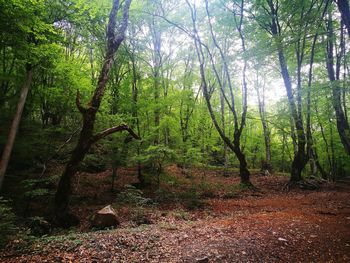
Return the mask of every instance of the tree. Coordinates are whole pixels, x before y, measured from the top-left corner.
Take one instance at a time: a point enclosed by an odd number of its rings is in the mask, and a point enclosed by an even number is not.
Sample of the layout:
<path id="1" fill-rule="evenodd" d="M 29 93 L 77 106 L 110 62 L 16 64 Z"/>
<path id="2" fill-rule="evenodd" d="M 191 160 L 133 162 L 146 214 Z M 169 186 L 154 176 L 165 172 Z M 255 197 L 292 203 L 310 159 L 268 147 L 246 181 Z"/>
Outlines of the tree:
<path id="1" fill-rule="evenodd" d="M 33 78 L 33 68 L 50 55 L 50 48 L 49 43 L 53 38 L 55 34 L 52 23 L 44 10 L 45 7 L 41 1 L 33 1 L 29 3 L 22 3 L 14 1 L 3 2 L 0 2 L 2 20 L 0 25 L 8 25 L 2 28 L 2 34 L 6 41 L 2 41 L 1 47 L 3 52 L 4 58 L 2 69 L 4 74 L 12 74 L 15 65 L 15 61 L 24 61 L 24 63 L 19 63 L 19 68 L 24 68 L 25 73 L 16 110 L 9 130 L 8 137 L 2 155 L 0 162 L 0 191 L 1 191 L 5 175 L 21 119 L 26 100 Z M 1 86 L 5 96 L 9 89 L 9 81 L 2 81 Z M 6 63 L 6 53 L 12 53 L 12 58 L 8 70 Z M 12 12 L 16 12 L 14 16 Z M 19 21 L 18 17 L 22 18 Z M 41 15 L 36 14 L 41 13 Z"/>
<path id="2" fill-rule="evenodd" d="M 292 164 L 290 182 L 294 183 L 302 180 L 302 172 L 306 165 L 310 157 L 310 144 L 312 141 L 310 129 L 309 117 L 310 111 L 307 112 L 308 116 L 308 122 L 305 129 L 303 113 L 302 90 L 303 86 L 301 73 L 306 51 L 307 39 L 307 32 L 313 28 L 306 22 L 314 19 L 321 21 L 325 12 L 321 12 L 321 17 L 319 14 L 324 4 L 316 5 L 317 1 L 302 1 L 295 6 L 294 15 L 289 18 L 283 12 L 289 12 L 287 3 L 270 0 L 265 0 L 266 6 L 263 2 L 261 8 L 265 19 L 256 18 L 256 20 L 262 28 L 271 35 L 277 52 L 280 69 L 287 95 L 292 123 L 292 137 L 295 138 L 295 152 Z M 293 91 L 292 79 L 286 56 L 289 46 L 285 47 L 284 38 L 291 36 L 295 44 L 296 72 L 296 89 Z M 311 62 L 309 74 L 309 87 L 311 84 L 312 66 Z M 313 40 L 316 41 L 318 28 L 316 28 L 316 36 Z M 308 108 L 311 100 L 307 100 Z M 326 10 L 327 3 L 323 9 Z M 294 33 L 294 26 L 296 29 Z"/>
<path id="3" fill-rule="evenodd" d="M 212 53 L 210 51 L 209 47 L 204 44 L 200 37 L 197 25 L 197 13 L 195 5 L 191 4 L 186 0 L 188 6 L 191 12 L 192 23 L 193 27 L 193 38 L 198 59 L 200 65 L 201 87 L 212 121 L 221 138 L 235 154 L 239 161 L 240 165 L 240 171 L 241 183 L 245 185 L 251 185 L 250 178 L 250 174 L 245 156 L 241 148 L 240 140 L 244 126 L 245 126 L 247 110 L 247 86 L 245 73 L 246 67 L 246 60 L 244 63 L 242 74 L 243 108 L 240 125 L 239 124 L 232 84 L 226 58 L 221 48 L 218 43 L 215 35 L 213 29 L 207 1 L 206 2 L 206 10 L 211 37 L 215 47 L 219 51 L 221 62 L 223 66 L 227 80 L 228 88 L 231 99 L 231 103 L 227 97 L 224 90 L 223 81 L 220 77 L 217 69 L 215 65 Z M 215 115 L 211 101 L 212 91 L 210 91 L 211 87 L 209 86 L 208 77 L 205 70 L 206 57 L 204 52 L 207 52 L 209 57 L 209 62 L 212 67 L 215 77 L 215 79 L 218 83 L 220 90 L 234 117 L 234 137 L 232 142 L 225 134 Z M 236 28 L 239 33 L 243 52 L 245 52 L 245 42 L 242 30 L 243 18 L 244 2 L 242 2 L 240 10 L 240 17 L 239 22 L 236 23 Z"/>
<path id="4" fill-rule="evenodd" d="M 268 124 L 265 101 L 266 98 L 265 93 L 266 86 L 264 78 L 262 81 L 259 78 L 259 70 L 257 69 L 255 89 L 257 94 L 258 102 L 259 113 L 263 130 L 265 149 L 265 159 L 262 164 L 262 170 L 267 170 L 268 172 L 272 172 L 271 157 L 271 140 L 269 124 Z"/>
<path id="5" fill-rule="evenodd" d="M 117 23 L 117 16 L 118 12 L 121 8 L 120 4 L 118 0 L 114 0 L 113 5 L 111 10 L 107 27 L 107 49 L 103 64 L 94 93 L 87 107 L 81 106 L 79 91 L 76 100 L 77 106 L 83 117 L 83 124 L 78 142 L 66 167 L 60 179 L 55 198 L 55 220 L 59 225 L 68 226 L 77 222 L 76 218 L 69 212 L 69 203 L 72 190 L 72 177 L 76 174 L 79 165 L 92 145 L 99 140 L 113 133 L 121 131 L 127 131 L 135 138 L 140 138 L 125 124 L 113 127 L 97 133 L 93 134 L 96 115 L 101 103 L 105 90 L 110 70 L 113 64 L 113 60 L 114 56 L 124 39 L 128 21 L 129 11 L 131 0 L 126 0 L 124 4 L 120 24 L 116 31 Z"/>
<path id="6" fill-rule="evenodd" d="M 336 54 L 336 64 L 334 69 L 334 37 L 333 24 L 331 11 L 328 12 L 327 29 L 327 37 L 326 56 L 327 54 L 326 63 L 329 80 L 332 88 L 332 101 L 333 107 L 335 111 L 337 127 L 340 138 L 343 145 L 348 155 L 350 155 L 350 126 L 345 113 L 346 107 L 343 108 L 342 103 L 341 88 L 339 83 L 340 79 L 340 74 L 341 60 L 345 51 L 345 45 L 343 25 L 341 28 L 340 38 L 340 42 L 338 54 Z"/>
<path id="7" fill-rule="evenodd" d="M 335 2 L 337 3 L 339 11 L 341 14 L 342 19 L 347 29 L 349 37 L 350 35 L 350 14 L 349 1 L 347 0 L 336 0 Z"/>
<path id="8" fill-rule="evenodd" d="M 0 191 L 1 191 L 6 171 L 16 136 L 20 122 L 25 103 L 28 93 L 32 81 L 33 71 L 32 66 L 28 63 L 26 70 L 26 77 L 23 83 L 20 96 L 17 107 L 15 115 L 10 128 L 8 138 L 1 158 L 0 165 Z"/>

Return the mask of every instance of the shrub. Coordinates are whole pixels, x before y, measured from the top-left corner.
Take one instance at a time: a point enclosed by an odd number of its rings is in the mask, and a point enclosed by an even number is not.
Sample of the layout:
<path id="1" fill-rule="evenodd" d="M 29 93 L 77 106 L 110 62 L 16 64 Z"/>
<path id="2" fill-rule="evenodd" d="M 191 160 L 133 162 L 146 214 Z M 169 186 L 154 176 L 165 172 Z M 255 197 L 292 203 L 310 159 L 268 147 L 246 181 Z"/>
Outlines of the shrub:
<path id="1" fill-rule="evenodd" d="M 143 192 L 135 187 L 131 185 L 126 185 L 124 190 L 120 193 L 118 194 L 117 199 L 118 203 L 123 203 L 132 205 L 141 206 L 148 205 L 152 203 L 152 201 L 150 198 L 146 198 L 142 196 L 143 194 Z"/>
<path id="2" fill-rule="evenodd" d="M 15 215 L 12 211 L 11 207 L 9 206 L 9 202 L 2 197 L 0 197 L 0 247 L 4 246 L 13 234 L 15 233 L 17 229 L 15 225 Z"/>

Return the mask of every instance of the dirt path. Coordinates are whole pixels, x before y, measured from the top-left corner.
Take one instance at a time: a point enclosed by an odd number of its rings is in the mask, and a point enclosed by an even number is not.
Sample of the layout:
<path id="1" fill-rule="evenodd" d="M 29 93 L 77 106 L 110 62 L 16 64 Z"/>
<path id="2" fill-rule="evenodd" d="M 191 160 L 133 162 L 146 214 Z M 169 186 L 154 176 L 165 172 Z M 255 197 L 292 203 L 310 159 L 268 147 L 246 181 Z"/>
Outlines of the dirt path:
<path id="1" fill-rule="evenodd" d="M 4 251 L 0 254 L 0 262 L 189 262 L 345 262 L 350 262 L 350 196 L 349 185 L 314 192 L 264 193 L 239 199 L 209 199 L 209 208 L 201 212 L 197 220 L 188 220 L 169 218 L 165 216 L 153 225 L 143 225 L 139 227 L 81 234 L 77 234 L 43 240 L 36 243 L 27 251 L 20 252 Z"/>

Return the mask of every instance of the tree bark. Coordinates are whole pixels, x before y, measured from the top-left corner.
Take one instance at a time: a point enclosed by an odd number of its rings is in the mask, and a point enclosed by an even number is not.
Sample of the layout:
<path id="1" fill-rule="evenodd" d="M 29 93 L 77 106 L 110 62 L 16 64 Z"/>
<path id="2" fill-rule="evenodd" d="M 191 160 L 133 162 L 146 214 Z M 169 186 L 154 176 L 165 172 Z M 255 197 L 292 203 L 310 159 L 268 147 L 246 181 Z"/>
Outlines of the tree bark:
<path id="1" fill-rule="evenodd" d="M 342 107 L 341 96 L 342 94 L 340 84 L 336 82 L 339 81 L 340 64 L 339 62 L 342 55 L 342 51 L 344 43 L 343 30 L 341 32 L 341 38 L 340 51 L 338 55 L 336 66 L 336 70 L 334 70 L 334 56 L 333 52 L 334 48 L 333 40 L 334 36 L 332 18 L 331 14 L 329 12 L 329 16 L 327 28 L 328 33 L 327 38 L 327 56 L 326 63 L 328 75 L 332 89 L 332 101 L 333 107 L 335 111 L 337 128 L 340 138 L 344 148 L 348 155 L 350 155 L 350 126 L 345 115 L 344 111 Z"/>
<path id="2" fill-rule="evenodd" d="M 9 130 L 9 134 L 4 148 L 0 162 L 0 192 L 1 192 L 6 172 L 7 168 L 10 158 L 13 147 L 14 142 L 16 137 L 20 122 L 24 107 L 29 90 L 32 82 L 33 70 L 31 65 L 27 63 L 26 70 L 26 76 L 22 88 L 15 115 Z"/>
<path id="3" fill-rule="evenodd" d="M 69 204 L 72 191 L 72 180 L 78 169 L 80 163 L 84 158 L 93 143 L 115 132 L 126 130 L 135 138 L 139 138 L 127 125 L 122 125 L 107 129 L 94 135 L 93 133 L 96 114 L 98 110 L 104 94 L 107 81 L 109 77 L 109 73 L 113 63 L 114 55 L 124 39 L 128 21 L 129 11 L 131 0 L 126 0 L 124 3 L 122 20 L 117 32 L 115 32 L 117 15 L 120 8 L 118 0 L 114 0 L 112 9 L 110 13 L 107 29 L 107 49 L 103 65 L 98 80 L 97 86 L 87 108 L 83 107 L 80 102 L 80 97 L 78 91 L 76 102 L 77 106 L 83 117 L 83 125 L 78 142 L 66 167 L 60 179 L 55 198 L 54 208 L 55 210 L 55 221 L 59 226 L 67 227 L 78 223 L 78 219 L 69 212 Z"/>
<path id="4" fill-rule="evenodd" d="M 337 0 L 336 2 L 338 6 L 339 11 L 341 14 L 342 19 L 347 28 L 348 34 L 350 38 L 350 14 L 349 1 L 347 0 Z"/>

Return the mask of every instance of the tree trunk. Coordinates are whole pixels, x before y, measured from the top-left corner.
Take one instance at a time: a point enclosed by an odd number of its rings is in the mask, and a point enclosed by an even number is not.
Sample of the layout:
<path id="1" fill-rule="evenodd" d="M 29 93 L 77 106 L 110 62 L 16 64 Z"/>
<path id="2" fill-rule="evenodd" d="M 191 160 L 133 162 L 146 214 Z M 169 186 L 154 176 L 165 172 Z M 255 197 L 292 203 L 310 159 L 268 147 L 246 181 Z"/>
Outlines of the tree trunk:
<path id="1" fill-rule="evenodd" d="M 220 94 L 220 99 L 221 115 L 222 129 L 224 133 L 225 137 L 226 136 L 225 120 L 225 103 L 224 98 L 221 92 Z M 228 144 L 224 143 L 223 148 L 223 158 L 224 170 L 223 174 L 226 178 L 227 174 L 227 166 L 228 162 L 227 149 L 227 145 Z"/>
<path id="2" fill-rule="evenodd" d="M 318 35 L 318 31 L 317 31 L 313 39 L 309 63 L 308 83 L 307 94 L 307 103 L 306 122 L 306 126 L 307 148 L 307 152 L 309 156 L 310 164 L 311 171 L 312 175 L 317 175 L 318 170 L 319 170 L 322 176 L 322 178 L 326 179 L 327 178 L 327 174 L 326 173 L 322 167 L 319 161 L 316 149 L 314 146 L 314 141 L 311 130 L 311 87 L 313 76 L 313 65 L 314 61 L 315 47 Z M 326 4 L 326 7 L 323 12 L 322 17 L 323 19 L 327 6 Z"/>
<path id="3" fill-rule="evenodd" d="M 240 141 L 243 129 L 246 123 L 247 107 L 247 84 L 246 77 L 247 61 L 245 58 L 244 61 L 242 71 L 242 111 L 240 124 L 238 124 L 238 120 L 233 91 L 230 74 L 224 53 L 217 41 L 213 28 L 209 11 L 209 7 L 208 0 L 205 1 L 207 15 L 209 22 L 211 36 L 215 46 L 219 51 L 224 71 L 225 81 L 227 81 L 228 88 L 231 96 L 231 104 L 226 98 L 224 88 L 222 81 L 218 81 L 220 85 L 221 92 L 233 115 L 234 119 L 234 134 L 233 143 L 229 140 L 222 129 L 218 125 L 217 121 L 214 121 L 215 117 L 211 109 L 209 110 L 214 124 L 224 142 L 235 154 L 240 164 L 240 172 L 241 184 L 252 186 L 250 179 L 250 174 L 246 160 L 245 153 L 244 155 Z M 240 14 L 238 15 L 233 12 L 236 30 L 239 34 L 241 43 L 241 49 L 244 55 L 246 52 L 245 38 L 243 32 L 244 6 L 244 0 L 240 1 Z M 209 103 L 208 99 L 205 95 L 209 109 Z M 213 66 L 215 74 L 218 76 L 214 66 Z M 204 62 L 204 57 L 202 53 L 202 62 Z M 208 48 L 208 50 L 211 58 L 212 56 Z M 220 80 L 219 76 L 217 80 Z M 213 60 L 211 59 L 213 65 Z M 198 40 L 199 36 L 197 36 Z M 202 71 L 204 71 L 203 67 Z"/>
<path id="4" fill-rule="evenodd" d="M 86 135 L 81 133 L 78 143 L 73 153 L 71 158 L 66 167 L 60 179 L 56 194 L 55 195 L 55 220 L 60 226 L 65 227 L 76 225 L 79 221 L 75 216 L 69 213 L 68 208 L 72 191 L 72 180 L 74 176 L 78 170 L 80 162 L 83 160 L 90 146 L 83 141 L 86 139 L 90 139 Z"/>
<path id="5" fill-rule="evenodd" d="M 153 68 L 153 78 L 154 84 L 153 82 L 154 94 L 154 101 L 155 105 L 154 112 L 154 120 L 155 132 L 154 144 L 157 145 L 160 143 L 160 132 L 159 128 L 160 122 L 160 113 L 161 115 L 160 106 L 160 101 L 159 103 L 160 95 L 160 91 L 161 85 L 160 78 L 162 77 L 161 70 L 161 62 L 162 64 L 161 57 L 161 34 L 160 30 L 156 24 L 155 21 L 155 17 L 153 17 L 152 24 L 151 26 L 150 24 L 150 29 L 152 33 L 153 48 L 154 52 L 152 58 L 154 67 Z"/>
<path id="6" fill-rule="evenodd" d="M 219 51 L 227 80 L 228 87 L 230 91 L 232 102 L 229 102 L 224 92 L 222 79 L 219 75 L 213 59 L 212 54 L 207 46 L 201 41 L 196 24 L 196 13 L 195 6 L 192 6 L 188 0 L 185 0 L 189 8 L 190 8 L 194 34 L 193 39 L 194 39 L 195 49 L 199 62 L 199 66 L 201 79 L 201 88 L 213 123 L 216 129 L 223 141 L 235 154 L 240 164 L 240 173 L 241 183 L 248 186 L 252 185 L 250 181 L 250 173 L 247 167 L 247 164 L 245 156 L 240 146 L 240 138 L 245 124 L 247 109 L 247 90 L 245 77 L 246 61 L 244 62 L 242 84 L 243 100 L 241 122 L 239 126 L 238 124 L 237 111 L 236 111 L 230 76 L 228 68 L 224 54 L 221 48 L 218 44 L 212 27 L 208 6 L 208 1 L 205 1 L 207 14 L 210 28 L 211 36 L 215 46 Z M 203 47 L 205 47 L 209 55 L 210 61 L 221 91 L 223 96 L 231 111 L 234 117 L 234 138 L 233 142 L 226 136 L 215 115 L 213 109 L 210 99 L 212 98 L 208 86 L 205 70 L 205 61 L 206 57 L 204 54 Z M 240 24 L 237 27 L 241 37 L 243 51 L 245 51 L 244 40 L 241 30 L 243 15 L 240 20 Z M 243 3 L 242 5 L 242 14 L 243 12 Z"/>
<path id="7" fill-rule="evenodd" d="M 330 140 L 331 158 L 331 165 L 330 170 L 331 168 L 331 174 L 330 179 L 333 181 L 335 181 L 337 171 L 337 167 L 335 153 L 334 142 L 333 124 L 331 119 L 329 119 L 330 135 Z"/>
<path id="8" fill-rule="evenodd" d="M 296 130 L 297 138 L 297 150 L 294 156 L 294 159 L 292 163 L 290 181 L 293 183 L 302 180 L 301 173 L 305 166 L 308 160 L 305 148 L 306 144 L 306 138 L 303 125 L 303 121 L 301 117 L 301 112 L 299 112 L 294 98 L 291 81 L 285 58 L 282 46 L 280 40 L 280 34 L 278 22 L 277 10 L 273 4 L 272 0 L 269 0 L 268 3 L 270 8 L 271 14 L 271 32 L 274 39 L 277 45 L 277 50 L 281 72 L 286 90 L 292 119 L 293 119 L 293 124 Z M 300 102 L 298 99 L 298 107 L 300 107 Z"/>
<path id="9" fill-rule="evenodd" d="M 342 107 L 341 96 L 341 88 L 338 82 L 339 80 L 340 63 L 336 62 L 336 70 L 334 70 L 334 58 L 333 51 L 334 47 L 333 42 L 334 34 L 333 30 L 332 17 L 330 13 L 329 15 L 328 23 L 327 30 L 328 28 L 327 43 L 327 59 L 326 63 L 328 75 L 332 89 L 332 102 L 336 117 L 336 122 L 339 135 L 342 143 L 348 155 L 350 155 L 350 126 L 345 115 L 344 111 Z M 338 56 L 338 60 L 340 60 L 344 42 L 343 36 L 341 36 L 341 50 Z M 340 34 L 343 35 L 343 29 Z"/>
<path id="10" fill-rule="evenodd" d="M 266 118 L 265 105 L 265 83 L 262 84 L 262 93 L 261 95 L 260 88 L 259 77 L 259 73 L 257 70 L 256 88 L 258 99 L 258 101 L 259 113 L 263 129 L 264 140 L 265 148 L 265 160 L 262 164 L 262 170 L 267 170 L 268 172 L 272 172 L 271 157 L 271 149 L 270 132 Z"/>
<path id="11" fill-rule="evenodd" d="M 285 171 L 285 152 L 286 138 L 285 133 L 283 130 L 282 137 L 282 156 L 281 165 L 281 169 L 284 174 Z"/>
<path id="12" fill-rule="evenodd" d="M 76 102 L 79 110 L 83 116 L 83 125 L 78 142 L 66 167 L 60 179 L 55 198 L 55 220 L 58 225 L 65 227 L 78 223 L 77 218 L 70 213 L 68 208 L 72 191 L 72 180 L 78 169 L 80 163 L 84 158 L 92 144 L 110 134 L 120 131 L 127 130 L 133 137 L 138 138 L 138 137 L 127 125 L 122 125 L 107 129 L 94 135 L 93 132 L 96 115 L 103 97 L 106 85 L 113 62 L 114 55 L 124 39 L 128 21 L 128 17 L 131 0 L 126 0 L 124 4 L 122 21 L 117 32 L 115 32 L 116 24 L 116 16 L 119 9 L 119 1 L 115 0 L 110 15 L 107 30 L 107 49 L 106 54 L 95 91 L 93 96 L 89 103 L 87 109 L 80 104 L 80 97 L 78 91 Z"/>
<path id="13" fill-rule="evenodd" d="M 240 172 L 241 184 L 245 185 L 250 186 L 252 185 L 250 181 L 250 174 L 244 153 L 241 151 L 240 147 L 234 147 L 233 150 L 235 154 L 239 161 L 240 167 Z"/>
<path id="14" fill-rule="evenodd" d="M 16 136 L 24 107 L 29 90 L 32 82 L 33 70 L 31 65 L 27 64 L 26 69 L 26 77 L 24 82 L 22 88 L 15 115 L 10 128 L 8 137 L 3 151 L 0 163 L 0 192 L 1 192 L 7 168 L 10 158 Z"/>
<path id="15" fill-rule="evenodd" d="M 135 51 L 136 53 L 136 49 L 135 36 L 136 38 L 135 28 L 132 26 L 130 30 L 131 36 L 130 35 L 130 40 L 131 48 L 130 57 L 132 64 L 132 110 L 133 124 L 133 128 L 136 127 L 137 133 L 139 137 L 140 135 L 140 123 L 138 111 L 138 92 L 139 94 L 138 83 L 139 77 L 137 69 L 136 58 Z M 142 173 L 142 168 L 141 163 L 139 160 L 137 163 L 137 177 L 142 188 L 145 184 L 145 179 Z M 140 145 L 138 145 L 137 148 L 137 156 L 141 155 L 140 154 Z"/>
<path id="16" fill-rule="evenodd" d="M 349 4 L 348 0 L 338 0 L 336 1 L 338 6 L 339 11 L 341 14 L 342 19 L 347 28 L 348 34 L 350 38 L 350 11 Z"/>

